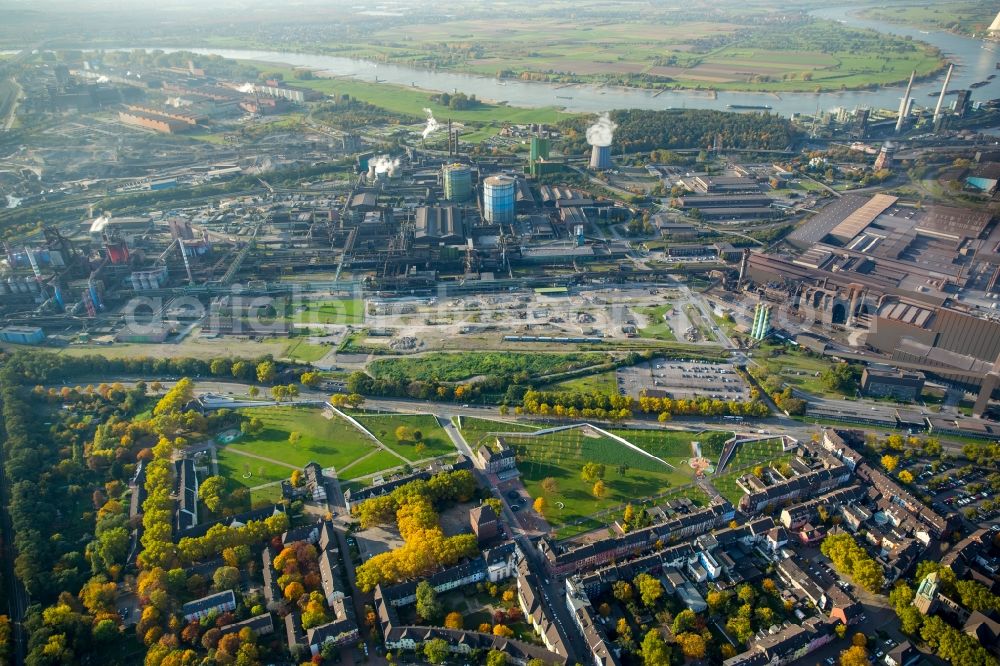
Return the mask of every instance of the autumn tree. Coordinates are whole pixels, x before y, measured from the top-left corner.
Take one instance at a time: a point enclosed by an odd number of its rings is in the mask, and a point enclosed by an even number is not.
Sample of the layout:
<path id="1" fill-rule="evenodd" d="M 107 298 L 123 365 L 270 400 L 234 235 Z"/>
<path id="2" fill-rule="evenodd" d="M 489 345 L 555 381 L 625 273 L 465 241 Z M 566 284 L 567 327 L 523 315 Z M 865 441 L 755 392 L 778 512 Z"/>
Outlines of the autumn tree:
<path id="1" fill-rule="evenodd" d="M 257 381 L 263 384 L 269 384 L 274 381 L 277 374 L 277 369 L 275 363 L 272 361 L 263 361 L 256 366 L 256 371 Z"/>
<path id="2" fill-rule="evenodd" d="M 660 634 L 658 629 L 653 628 L 647 633 L 642 642 L 641 649 L 641 654 L 644 666 L 663 666 L 671 663 L 670 654 L 670 650 Z"/>
<path id="3" fill-rule="evenodd" d="M 221 476 L 209 476 L 199 485 L 198 492 L 199 499 L 203 502 L 208 509 L 214 513 L 218 511 L 223 503 L 223 498 L 226 493 L 226 479 Z"/>
<path id="4" fill-rule="evenodd" d="M 444 625 L 446 628 L 459 630 L 463 628 L 463 616 L 459 613 L 455 611 L 452 611 L 445 616 Z"/>
<path id="5" fill-rule="evenodd" d="M 558 491 L 558 483 L 555 478 L 551 477 L 545 477 L 541 482 L 541 487 L 545 493 L 552 494 L 556 494 Z"/>
<path id="6" fill-rule="evenodd" d="M 548 505 L 547 501 L 544 496 L 539 496 L 534 500 L 533 507 L 538 514 L 543 515 Z"/>
<path id="7" fill-rule="evenodd" d="M 595 482 L 604 478 L 606 473 L 606 468 L 604 464 L 592 462 L 586 462 L 581 469 L 581 478 L 587 482 Z"/>
<path id="8" fill-rule="evenodd" d="M 854 646 L 841 652 L 839 660 L 840 666 L 870 666 L 868 659 L 868 654 L 866 649 L 861 646 Z"/>
<path id="9" fill-rule="evenodd" d="M 704 638 L 700 634 L 688 632 L 680 635 L 676 637 L 677 642 L 680 646 L 685 657 L 692 659 L 704 659 L 706 651 L 706 646 Z"/>
<path id="10" fill-rule="evenodd" d="M 604 498 L 607 494 L 607 488 L 605 482 L 602 480 L 598 479 L 594 484 L 592 488 L 592 493 L 595 498 L 600 499 Z"/>
<path id="11" fill-rule="evenodd" d="M 899 463 L 899 456 L 888 454 L 886 454 L 881 457 L 881 463 L 884 468 L 889 472 L 894 471 L 897 467 Z"/>
<path id="12" fill-rule="evenodd" d="M 644 605 L 648 607 L 654 607 L 663 594 L 663 587 L 659 580 L 645 573 L 641 573 L 635 579 L 634 583 L 639 592 L 640 597 Z"/>

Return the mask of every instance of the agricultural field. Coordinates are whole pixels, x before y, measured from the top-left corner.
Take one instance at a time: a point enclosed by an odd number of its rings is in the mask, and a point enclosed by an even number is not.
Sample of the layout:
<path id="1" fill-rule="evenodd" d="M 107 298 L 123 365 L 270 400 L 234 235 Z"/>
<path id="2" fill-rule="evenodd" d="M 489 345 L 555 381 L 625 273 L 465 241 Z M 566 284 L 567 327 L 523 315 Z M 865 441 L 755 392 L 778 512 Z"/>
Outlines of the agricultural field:
<path id="1" fill-rule="evenodd" d="M 471 417 L 461 417 L 458 423 L 456 424 L 467 443 L 474 449 L 483 438 L 492 433 L 503 432 L 530 432 L 540 429 L 535 426 L 526 424 Z"/>
<path id="2" fill-rule="evenodd" d="M 583 10 L 576 4 L 570 9 L 523 7 L 500 23 L 492 18 L 430 15 L 427 20 L 394 25 L 373 33 L 363 44 L 346 42 L 324 46 L 331 53 L 384 62 L 435 69 L 450 69 L 494 77 L 563 82 L 586 82 L 619 85 L 765 91 L 808 91 L 859 88 L 903 81 L 913 68 L 922 76 L 942 67 L 942 55 L 918 42 L 854 28 L 835 22 L 808 18 L 770 21 L 755 10 L 708 8 L 686 10 L 645 8 L 643 17 L 611 15 L 602 6 Z M 566 24 L 565 11 L 574 11 L 574 22 Z"/>
<path id="3" fill-rule="evenodd" d="M 543 353 L 509 352 L 503 353 L 475 352 L 459 354 L 437 354 L 414 357 L 383 359 L 376 360 L 368 366 L 368 372 L 377 378 L 395 377 L 414 378 L 429 381 L 457 382 L 484 375 L 503 376 L 525 375 L 530 377 L 568 371 L 573 369 L 605 363 L 611 360 L 608 355 L 599 353 Z"/>
<path id="4" fill-rule="evenodd" d="M 974 0 L 963 2 L 933 3 L 916 5 L 908 4 L 877 6 L 864 9 L 860 14 L 863 18 L 913 26 L 927 30 L 946 30 L 962 34 L 982 34 L 990 24 L 996 13 L 996 4 Z"/>
<path id="5" fill-rule="evenodd" d="M 593 528 L 605 523 L 591 518 L 596 514 L 642 498 L 657 496 L 672 488 L 688 484 L 692 480 L 690 474 L 671 469 L 660 462 L 633 452 L 618 441 L 585 427 L 537 436 L 507 436 L 506 442 L 517 451 L 518 465 L 523 483 L 532 497 L 545 496 L 549 506 L 544 515 L 561 536 Z M 582 480 L 581 469 L 586 462 L 604 463 L 606 469 L 604 481 L 608 493 L 600 499 L 591 494 L 594 483 Z M 551 477 L 556 481 L 557 492 L 547 494 L 541 487 L 542 480 Z"/>
<path id="6" fill-rule="evenodd" d="M 301 468 L 313 460 L 324 467 L 343 468 L 377 448 L 376 444 L 350 424 L 338 417 L 327 418 L 321 409 L 278 406 L 243 410 L 244 416 L 260 418 L 264 425 L 263 429 L 258 435 L 245 435 L 219 450 L 231 454 L 250 454 L 288 467 L 288 474 L 293 467 Z M 288 443 L 291 432 L 299 432 L 302 438 L 295 444 Z M 252 468 L 263 460 L 247 458 Z M 242 464 L 239 470 L 242 474 Z"/>
<path id="7" fill-rule="evenodd" d="M 433 457 L 456 453 L 456 449 L 450 438 L 440 425 L 434 416 L 427 414 L 389 414 L 385 415 L 355 414 L 354 418 L 372 433 L 388 448 L 411 461 L 415 461 Z M 409 429 L 414 439 L 399 440 L 396 430 L 402 426 Z M 422 451 L 417 451 L 418 444 L 423 446 Z M 415 438 L 419 431 L 419 441 Z"/>

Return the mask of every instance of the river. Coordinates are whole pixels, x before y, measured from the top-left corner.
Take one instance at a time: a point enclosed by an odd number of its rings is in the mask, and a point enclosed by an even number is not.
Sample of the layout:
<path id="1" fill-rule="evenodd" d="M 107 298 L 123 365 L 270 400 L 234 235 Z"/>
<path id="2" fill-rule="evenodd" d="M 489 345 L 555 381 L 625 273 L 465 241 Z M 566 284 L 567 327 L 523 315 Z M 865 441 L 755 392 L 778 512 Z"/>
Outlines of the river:
<path id="1" fill-rule="evenodd" d="M 434 71 L 399 65 L 390 65 L 339 57 L 288 52 L 238 49 L 193 48 L 184 50 L 236 59 L 275 62 L 314 69 L 330 76 L 345 76 L 371 82 L 376 81 L 437 91 L 458 91 L 520 107 L 561 107 L 570 112 L 595 112 L 625 108 L 657 109 L 684 108 L 726 109 L 728 105 L 769 105 L 775 113 L 787 116 L 797 113 L 809 114 L 841 108 L 853 109 L 860 106 L 897 109 L 905 85 L 875 90 L 815 93 L 780 93 L 672 91 L 662 92 L 628 88 L 513 81 L 501 82 L 489 77 L 444 71 Z M 996 73 L 995 64 L 1000 58 L 1000 45 L 940 31 L 925 32 L 915 28 L 861 19 L 853 14 L 857 7 L 821 9 L 811 13 L 817 17 L 840 21 L 851 26 L 911 37 L 937 47 L 956 65 L 949 90 L 963 89 Z M 944 77 L 943 73 L 935 79 L 914 84 L 914 105 L 933 108 Z M 1000 98 L 1000 80 L 1000 76 L 972 92 L 973 102 Z"/>

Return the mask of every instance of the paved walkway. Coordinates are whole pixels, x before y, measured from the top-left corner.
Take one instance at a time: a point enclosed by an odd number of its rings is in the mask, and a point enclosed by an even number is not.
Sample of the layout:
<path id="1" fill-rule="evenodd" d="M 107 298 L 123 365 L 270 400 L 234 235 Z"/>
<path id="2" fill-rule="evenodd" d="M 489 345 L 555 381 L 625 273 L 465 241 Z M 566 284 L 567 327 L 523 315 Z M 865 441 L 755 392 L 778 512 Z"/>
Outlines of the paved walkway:
<path id="1" fill-rule="evenodd" d="M 295 470 L 301 469 L 300 467 L 292 464 L 245 451 L 234 449 L 228 449 L 233 453 L 250 458 L 256 459 L 271 463 L 276 465 Z"/>

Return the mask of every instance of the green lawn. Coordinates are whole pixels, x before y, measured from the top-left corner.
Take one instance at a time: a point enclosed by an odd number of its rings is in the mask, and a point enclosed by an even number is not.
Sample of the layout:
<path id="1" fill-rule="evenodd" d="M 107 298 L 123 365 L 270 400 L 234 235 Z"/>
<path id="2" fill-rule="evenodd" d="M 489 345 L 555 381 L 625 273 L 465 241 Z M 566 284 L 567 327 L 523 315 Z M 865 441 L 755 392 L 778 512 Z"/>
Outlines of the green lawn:
<path id="1" fill-rule="evenodd" d="M 739 446 L 728 464 L 727 469 L 739 470 L 783 455 L 781 438 L 763 440 L 747 442 Z"/>
<path id="2" fill-rule="evenodd" d="M 617 385 L 616 372 L 612 370 L 561 381 L 552 383 L 545 386 L 545 390 L 562 390 L 589 393 L 593 392 L 610 393 L 616 393 L 618 389 Z"/>
<path id="3" fill-rule="evenodd" d="M 357 414 L 353 416 L 380 440 L 387 447 L 412 461 L 449 454 L 457 453 L 456 448 L 435 417 L 427 414 L 412 415 L 397 414 L 379 415 Z M 399 426 L 406 426 L 422 434 L 421 442 L 426 449 L 419 454 L 415 449 L 415 442 L 400 442 L 396 436 L 396 431 Z"/>
<path id="4" fill-rule="evenodd" d="M 273 485 L 251 491 L 250 496 L 251 508 L 269 504 L 279 503 L 282 499 L 281 485 Z"/>
<path id="5" fill-rule="evenodd" d="M 502 421 L 473 417 L 461 417 L 459 424 L 459 429 L 468 444 L 475 449 L 477 444 L 485 437 L 491 433 L 504 432 L 530 432 L 540 429 L 540 427 L 528 424 Z"/>
<path id="6" fill-rule="evenodd" d="M 664 319 L 664 315 L 673 310 L 673 305 L 669 303 L 659 306 L 638 308 L 639 313 L 649 318 L 649 325 L 643 328 L 638 329 L 638 332 L 641 337 L 669 341 L 676 341 L 676 337 L 674 332 Z"/>
<path id="7" fill-rule="evenodd" d="M 389 452 L 385 451 L 379 451 L 354 464 L 343 472 L 342 477 L 348 479 L 353 479 L 366 476 L 406 464 L 396 456 Z"/>
<path id="8" fill-rule="evenodd" d="M 740 500 L 746 493 L 736 484 L 736 480 L 745 474 L 750 474 L 757 465 L 779 465 L 784 462 L 790 461 L 794 456 L 790 454 L 784 455 L 775 455 L 769 458 L 757 457 L 762 451 L 767 450 L 767 445 L 762 444 L 760 448 L 745 451 L 739 450 L 733 457 L 733 463 L 726 466 L 726 473 L 719 476 L 711 476 L 712 484 L 718 492 L 735 506 L 739 505 Z M 777 450 L 781 451 L 780 445 Z"/>
<path id="9" fill-rule="evenodd" d="M 322 409 L 281 406 L 241 410 L 245 417 L 259 417 L 264 423 L 264 429 L 259 435 L 242 437 L 226 447 L 222 451 L 229 449 L 247 452 L 300 467 L 314 460 L 324 467 L 341 468 L 377 448 L 375 443 L 340 417 L 326 418 Z M 293 445 L 288 442 L 289 434 L 294 431 L 301 434 L 301 440 Z M 264 461 L 251 461 L 254 465 Z M 239 468 L 242 474 L 242 463 Z"/>
<path id="10" fill-rule="evenodd" d="M 558 492 L 546 496 L 549 504 L 544 516 L 556 530 L 581 522 L 580 530 L 590 529 L 611 521 L 591 519 L 594 514 L 626 502 L 636 502 L 642 498 L 660 494 L 672 487 L 687 484 L 692 480 L 689 474 L 673 470 L 659 462 L 632 451 L 616 440 L 584 429 L 574 429 L 535 437 L 524 435 L 507 436 L 507 442 L 518 452 L 518 466 L 525 486 L 533 498 L 545 494 L 541 487 L 541 480 L 551 477 L 557 481 Z M 605 483 L 608 491 L 605 497 L 598 499 L 592 495 L 592 484 L 581 479 L 581 470 L 585 462 L 603 463 L 606 467 Z M 563 508 L 559 509 L 558 502 L 563 502 Z"/>
<path id="11" fill-rule="evenodd" d="M 805 392 L 827 397 L 842 398 L 844 395 L 828 390 L 818 375 L 829 368 L 834 363 L 827 358 L 813 355 L 807 351 L 789 346 L 768 344 L 760 348 L 770 356 L 764 359 L 759 351 L 754 354 L 754 360 L 767 367 L 771 373 L 779 375 L 784 384 Z"/>
<path id="12" fill-rule="evenodd" d="M 228 479 L 235 484 L 249 488 L 271 482 L 289 478 L 293 469 L 265 461 L 240 455 L 226 447 L 218 450 L 217 455 L 220 475 Z"/>
<path id="13" fill-rule="evenodd" d="M 365 307 L 364 301 L 359 299 L 338 299 L 323 301 L 313 301 L 306 303 L 302 309 L 294 313 L 290 318 L 294 323 L 323 324 L 336 324 L 359 325 L 364 323 Z"/>
<path id="14" fill-rule="evenodd" d="M 320 360 L 333 349 L 333 347 L 308 343 L 304 337 L 290 343 L 285 351 L 285 356 L 290 359 L 302 362 L 309 363 Z"/>
<path id="15" fill-rule="evenodd" d="M 571 116 L 552 107 L 536 108 L 511 107 L 501 104 L 483 104 L 471 109 L 457 110 L 430 100 L 434 93 L 416 88 L 342 78 L 332 79 L 296 80 L 294 84 L 330 95 L 349 95 L 354 98 L 393 112 L 419 120 L 424 118 L 422 108 L 429 108 L 437 118 L 448 118 L 462 122 L 499 123 L 506 122 L 517 123 L 540 123 L 553 124 Z M 273 63 L 251 62 L 265 71 L 282 73 L 288 81 L 294 80 L 294 68 L 277 66 Z"/>
<path id="16" fill-rule="evenodd" d="M 692 456 L 691 441 L 701 442 L 702 454 L 716 464 L 725 442 L 733 433 L 720 431 L 684 432 L 661 430 L 634 430 L 621 429 L 611 431 L 645 450 L 665 460 L 687 474 L 692 473 L 686 462 Z"/>

